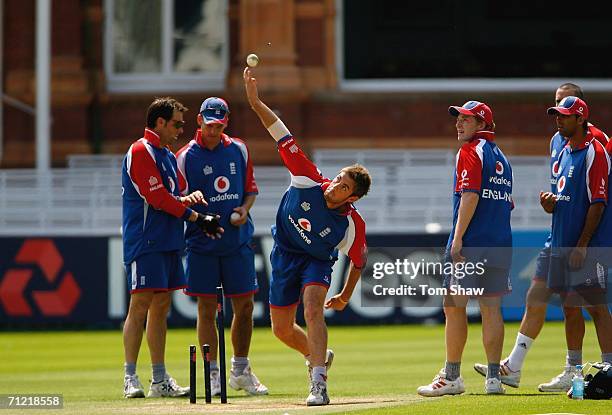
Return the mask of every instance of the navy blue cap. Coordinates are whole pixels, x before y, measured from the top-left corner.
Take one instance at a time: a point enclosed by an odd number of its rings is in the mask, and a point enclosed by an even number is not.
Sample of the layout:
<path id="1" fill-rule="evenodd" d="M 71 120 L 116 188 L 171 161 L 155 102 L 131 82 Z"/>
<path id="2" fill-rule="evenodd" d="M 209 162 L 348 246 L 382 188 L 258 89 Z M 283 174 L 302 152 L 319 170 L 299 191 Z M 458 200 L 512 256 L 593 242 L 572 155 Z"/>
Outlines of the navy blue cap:
<path id="1" fill-rule="evenodd" d="M 217 123 L 227 125 L 229 117 L 229 108 L 227 102 L 221 98 L 215 97 L 210 97 L 202 102 L 200 109 L 200 113 L 203 117 L 206 124 L 210 124 Z"/>

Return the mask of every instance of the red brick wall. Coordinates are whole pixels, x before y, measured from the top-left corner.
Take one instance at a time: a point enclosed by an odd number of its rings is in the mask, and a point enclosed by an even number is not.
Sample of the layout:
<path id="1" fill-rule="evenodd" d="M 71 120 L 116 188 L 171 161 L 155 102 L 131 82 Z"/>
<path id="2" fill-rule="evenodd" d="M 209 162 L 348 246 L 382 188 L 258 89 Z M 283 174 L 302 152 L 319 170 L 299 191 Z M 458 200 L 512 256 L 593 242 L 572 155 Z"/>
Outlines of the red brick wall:
<path id="1" fill-rule="evenodd" d="M 553 102 L 553 93 L 533 93 L 477 94 L 343 93 L 334 87 L 333 39 L 329 39 L 333 0 L 296 0 L 295 33 L 296 61 L 304 87 L 299 91 L 266 93 L 261 96 L 274 108 L 279 110 L 284 121 L 295 135 L 301 139 L 307 149 L 318 147 L 447 147 L 456 148 L 454 121 L 447 113 L 448 105 L 459 105 L 469 99 L 485 100 L 493 108 L 500 144 L 507 153 L 544 154 L 555 123 L 544 111 Z M 98 148 L 105 152 L 121 153 L 142 134 L 146 109 L 155 94 L 109 94 L 105 92 L 103 65 L 103 0 L 58 0 L 53 2 L 53 74 L 52 144 L 54 165 L 63 165 L 67 154 L 93 151 Z M 34 0 L 4 0 L 4 80 L 4 92 L 31 105 L 34 103 Z M 186 115 L 187 124 L 181 145 L 191 138 L 196 127 L 195 119 L 201 100 L 210 95 L 220 95 L 228 99 L 232 111 L 228 133 L 247 139 L 256 164 L 278 163 L 278 157 L 266 132 L 246 104 L 241 86 L 221 93 L 203 91 L 192 94 L 174 94 L 191 109 Z M 4 128 L 5 152 L 1 167 L 32 167 L 34 162 L 34 117 L 4 105 Z M 599 94 L 587 92 L 593 121 L 606 131 L 612 132 L 612 94 Z M 244 57 L 239 55 L 240 23 L 240 0 L 231 0 L 229 60 L 233 73 L 240 71 Z"/>

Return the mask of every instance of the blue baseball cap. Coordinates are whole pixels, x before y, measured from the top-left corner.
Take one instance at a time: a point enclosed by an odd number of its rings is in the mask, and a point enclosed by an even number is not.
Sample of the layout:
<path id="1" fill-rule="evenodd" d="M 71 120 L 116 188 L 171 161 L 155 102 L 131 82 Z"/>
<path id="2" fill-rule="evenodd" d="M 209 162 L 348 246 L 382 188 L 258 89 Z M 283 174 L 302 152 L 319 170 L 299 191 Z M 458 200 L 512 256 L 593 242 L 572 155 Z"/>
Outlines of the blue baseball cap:
<path id="1" fill-rule="evenodd" d="M 227 103 L 224 99 L 216 97 L 210 97 L 202 102 L 200 109 L 200 113 L 204 120 L 205 124 L 210 124 L 217 123 L 227 125 L 230 111 Z"/>

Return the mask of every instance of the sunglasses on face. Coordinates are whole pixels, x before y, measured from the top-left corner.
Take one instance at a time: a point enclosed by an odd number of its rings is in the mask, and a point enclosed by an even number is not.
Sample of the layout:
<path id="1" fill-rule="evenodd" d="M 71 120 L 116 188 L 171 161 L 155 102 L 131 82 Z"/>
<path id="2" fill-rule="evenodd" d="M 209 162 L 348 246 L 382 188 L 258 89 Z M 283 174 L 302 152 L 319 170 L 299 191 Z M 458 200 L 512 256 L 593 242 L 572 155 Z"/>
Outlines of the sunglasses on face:
<path id="1" fill-rule="evenodd" d="M 174 128 L 178 129 L 183 128 L 186 123 L 185 121 L 180 120 L 176 120 L 172 119 L 170 121 L 174 127 Z"/>

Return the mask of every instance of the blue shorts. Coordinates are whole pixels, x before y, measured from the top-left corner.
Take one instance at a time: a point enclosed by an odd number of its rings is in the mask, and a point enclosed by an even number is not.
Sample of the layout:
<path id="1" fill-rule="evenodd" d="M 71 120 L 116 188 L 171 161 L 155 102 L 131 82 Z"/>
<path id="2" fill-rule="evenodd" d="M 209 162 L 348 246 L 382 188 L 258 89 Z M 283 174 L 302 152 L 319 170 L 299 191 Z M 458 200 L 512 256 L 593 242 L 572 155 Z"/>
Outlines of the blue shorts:
<path id="1" fill-rule="evenodd" d="M 534 280 L 545 281 L 547 280 L 549 272 L 550 261 L 551 251 L 550 245 L 545 245 L 543 249 L 539 253 L 537 259 L 536 266 L 536 270 L 534 275 L 532 279 Z"/>
<path id="2" fill-rule="evenodd" d="M 589 251 L 581 269 L 572 269 L 569 265 L 569 259 L 570 249 L 561 249 L 559 252 L 551 254 L 550 269 L 548 276 L 547 283 L 548 288 L 555 293 L 576 295 L 577 293 L 580 298 L 580 303 L 574 304 L 582 306 L 606 304 L 607 300 L 606 298 L 608 282 L 608 266 L 604 263 L 595 255 L 590 254 L 594 251 Z"/>
<path id="3" fill-rule="evenodd" d="M 156 252 L 143 254 L 137 257 L 133 262 L 125 265 L 128 287 L 130 294 L 138 292 L 149 291 L 168 291 L 186 288 L 186 281 L 182 262 L 180 254 L 176 251 L 171 252 Z"/>
<path id="4" fill-rule="evenodd" d="M 270 255 L 270 259 L 272 267 L 272 275 L 270 283 L 270 291 L 269 300 L 271 308 L 280 308 L 294 306 L 299 304 L 301 292 L 305 286 L 312 285 L 319 285 L 328 288 L 331 282 L 332 268 L 335 261 L 331 260 L 319 260 L 309 255 L 293 253 L 284 250 L 275 244 Z"/>
<path id="5" fill-rule="evenodd" d="M 258 291 L 258 286 L 254 263 L 254 252 L 249 244 L 245 244 L 235 254 L 224 256 L 206 255 L 188 251 L 186 259 L 187 287 L 185 294 L 193 296 L 216 296 L 216 286 L 223 286 L 225 296 L 229 297 L 249 295 Z"/>

